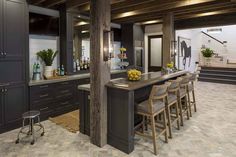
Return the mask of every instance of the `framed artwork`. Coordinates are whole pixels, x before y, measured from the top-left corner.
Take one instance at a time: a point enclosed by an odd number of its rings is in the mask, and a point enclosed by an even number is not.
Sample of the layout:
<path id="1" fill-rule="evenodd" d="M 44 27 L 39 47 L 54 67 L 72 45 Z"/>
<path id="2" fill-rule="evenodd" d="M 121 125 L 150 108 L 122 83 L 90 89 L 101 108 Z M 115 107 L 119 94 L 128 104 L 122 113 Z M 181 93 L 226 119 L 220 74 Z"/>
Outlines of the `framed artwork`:
<path id="1" fill-rule="evenodd" d="M 189 39 L 184 37 L 178 36 L 178 69 L 180 69 L 185 70 L 185 69 L 190 67 L 191 63 L 192 52 L 191 51 L 191 39 Z"/>

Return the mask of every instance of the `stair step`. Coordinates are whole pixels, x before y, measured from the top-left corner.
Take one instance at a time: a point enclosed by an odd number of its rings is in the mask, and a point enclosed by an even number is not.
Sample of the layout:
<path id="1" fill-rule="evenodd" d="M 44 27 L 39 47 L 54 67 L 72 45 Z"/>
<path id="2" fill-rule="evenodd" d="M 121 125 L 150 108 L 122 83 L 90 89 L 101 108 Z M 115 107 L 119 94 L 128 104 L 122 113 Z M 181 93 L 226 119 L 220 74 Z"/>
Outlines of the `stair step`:
<path id="1" fill-rule="evenodd" d="M 231 79 L 236 80 L 236 75 L 230 75 L 222 74 L 208 73 L 200 73 L 200 75 L 198 76 L 202 77 L 217 78 L 227 79 Z"/>
<path id="2" fill-rule="evenodd" d="M 214 74 L 230 75 L 236 75 L 236 71 L 229 71 L 223 70 L 225 71 L 221 70 L 211 70 L 201 69 L 200 73 L 209 74 L 209 73 Z"/>
<path id="3" fill-rule="evenodd" d="M 236 72 L 236 68 L 231 68 L 217 67 L 201 67 L 201 69 L 206 70 L 214 70 L 227 71 L 232 71 Z"/>
<path id="4" fill-rule="evenodd" d="M 203 77 L 199 77 L 199 81 L 206 82 L 223 83 L 221 84 L 231 84 L 236 85 L 236 80 L 228 79 L 213 78 Z"/>

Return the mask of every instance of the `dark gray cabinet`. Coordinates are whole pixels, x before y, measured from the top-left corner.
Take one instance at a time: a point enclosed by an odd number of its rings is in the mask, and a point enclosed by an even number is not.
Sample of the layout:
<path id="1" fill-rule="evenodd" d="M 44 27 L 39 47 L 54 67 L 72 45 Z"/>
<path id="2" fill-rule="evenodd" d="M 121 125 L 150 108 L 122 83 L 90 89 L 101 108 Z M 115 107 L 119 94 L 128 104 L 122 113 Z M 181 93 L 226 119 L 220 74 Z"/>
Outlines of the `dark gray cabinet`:
<path id="1" fill-rule="evenodd" d="M 12 86 L 9 86 L 5 87 L 4 100 L 4 108 L 5 116 L 4 121 L 6 125 L 10 125 L 16 122 L 21 120 L 22 114 L 22 113 L 26 111 L 27 108 L 26 103 L 25 96 L 26 98 L 26 89 L 25 85 L 16 85 Z"/>
<path id="2" fill-rule="evenodd" d="M 4 116 L 3 112 L 4 114 L 3 109 L 4 109 L 3 106 L 3 100 L 4 102 L 3 98 L 4 94 L 3 95 L 4 90 L 3 87 L 0 86 L 0 129 L 3 125 L 4 118 L 3 120 Z"/>
<path id="3" fill-rule="evenodd" d="M 26 68 L 27 67 L 26 63 L 28 51 L 28 11 L 27 4 L 26 0 L 0 0 L 0 104 L 0 132 L 6 131 L 20 126 L 21 122 L 22 113 L 27 110 L 27 90 L 26 86 L 27 82 L 26 75 L 27 77 Z"/>

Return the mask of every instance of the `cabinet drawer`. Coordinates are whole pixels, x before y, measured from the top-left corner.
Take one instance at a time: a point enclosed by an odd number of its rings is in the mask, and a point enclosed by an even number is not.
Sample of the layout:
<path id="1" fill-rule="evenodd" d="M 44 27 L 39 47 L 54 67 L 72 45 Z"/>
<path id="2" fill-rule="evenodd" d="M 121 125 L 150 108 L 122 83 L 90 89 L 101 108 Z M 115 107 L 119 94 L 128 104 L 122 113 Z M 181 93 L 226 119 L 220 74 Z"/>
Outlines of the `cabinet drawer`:
<path id="1" fill-rule="evenodd" d="M 56 99 L 63 99 L 67 98 L 68 99 L 74 97 L 75 93 L 74 95 L 74 90 L 72 86 L 71 88 L 65 89 L 59 89 L 57 90 L 57 94 L 55 96 Z"/>
<path id="2" fill-rule="evenodd" d="M 31 103 L 36 103 L 48 101 L 53 100 L 53 96 L 52 92 L 47 91 L 43 91 L 39 93 L 31 93 L 30 96 Z"/>

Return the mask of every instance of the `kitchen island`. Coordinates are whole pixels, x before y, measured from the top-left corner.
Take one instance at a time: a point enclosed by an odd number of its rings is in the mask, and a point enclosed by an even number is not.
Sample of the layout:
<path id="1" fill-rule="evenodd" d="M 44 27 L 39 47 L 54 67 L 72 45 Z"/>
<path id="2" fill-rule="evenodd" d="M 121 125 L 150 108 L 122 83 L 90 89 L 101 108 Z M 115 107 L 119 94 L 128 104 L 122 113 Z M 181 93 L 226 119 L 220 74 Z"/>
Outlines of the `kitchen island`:
<path id="1" fill-rule="evenodd" d="M 135 108 L 135 104 L 137 104 L 143 101 L 148 99 L 153 85 L 162 84 L 166 81 L 177 78 L 178 77 L 187 74 L 187 71 L 179 71 L 169 74 L 162 74 L 161 72 L 157 72 L 145 74 L 142 75 L 140 81 L 129 81 L 125 78 L 112 80 L 107 84 L 108 104 L 108 131 L 107 135 L 108 140 L 108 144 L 126 153 L 131 153 L 134 149 L 134 129 L 135 123 L 139 121 L 139 117 L 137 117 L 134 113 Z"/>
<path id="2" fill-rule="evenodd" d="M 132 152 L 134 148 L 134 127 L 135 123 L 139 121 L 139 117 L 134 114 L 135 104 L 148 99 L 152 86 L 158 84 L 162 84 L 166 81 L 177 78 L 188 73 L 185 71 L 179 71 L 169 74 L 165 74 L 165 75 L 160 72 L 156 72 L 152 73 L 142 74 L 140 81 L 128 81 L 127 78 L 119 78 L 111 80 L 107 85 L 108 105 L 108 134 L 107 132 L 108 143 L 114 147 L 128 154 Z M 89 136 L 90 132 L 90 84 L 78 85 L 80 105 L 80 132 Z"/>

